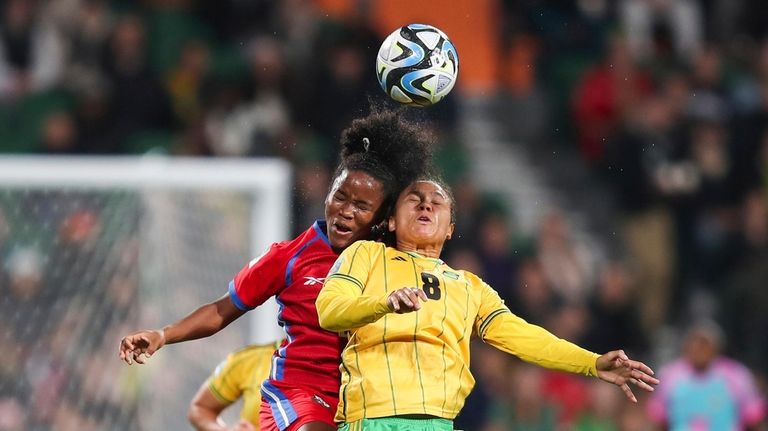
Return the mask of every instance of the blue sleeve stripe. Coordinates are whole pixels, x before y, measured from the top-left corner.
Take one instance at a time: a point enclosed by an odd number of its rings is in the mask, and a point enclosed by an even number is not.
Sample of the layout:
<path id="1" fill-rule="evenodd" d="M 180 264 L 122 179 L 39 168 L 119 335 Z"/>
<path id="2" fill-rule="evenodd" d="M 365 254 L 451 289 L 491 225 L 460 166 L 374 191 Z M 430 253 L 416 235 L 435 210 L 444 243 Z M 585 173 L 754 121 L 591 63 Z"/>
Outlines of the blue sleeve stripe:
<path id="1" fill-rule="evenodd" d="M 290 259 L 286 267 L 285 278 L 285 286 L 286 288 L 291 285 L 292 279 L 292 274 L 295 263 L 298 258 L 303 251 L 307 249 L 307 247 L 317 240 L 317 237 L 311 240 L 303 245 Z"/>
<path id="2" fill-rule="evenodd" d="M 238 296 L 235 289 L 235 284 L 233 279 L 229 284 L 228 291 L 230 299 L 235 306 L 239 309 L 243 311 L 248 311 L 253 309 L 255 307 L 251 307 L 245 304 Z"/>

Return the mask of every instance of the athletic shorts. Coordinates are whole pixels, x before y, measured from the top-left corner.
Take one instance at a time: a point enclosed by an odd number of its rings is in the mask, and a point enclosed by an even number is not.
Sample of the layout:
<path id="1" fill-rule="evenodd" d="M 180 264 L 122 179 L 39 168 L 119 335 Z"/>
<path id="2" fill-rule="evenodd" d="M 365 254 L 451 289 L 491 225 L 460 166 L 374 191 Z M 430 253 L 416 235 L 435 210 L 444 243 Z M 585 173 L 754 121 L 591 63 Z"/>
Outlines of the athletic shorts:
<path id="1" fill-rule="evenodd" d="M 385 417 L 381 418 L 364 419 L 350 423 L 340 425 L 338 431 L 435 431 L 453 431 L 453 423 L 451 420 L 435 418 L 433 419 L 417 419 L 394 417 Z"/>
<path id="2" fill-rule="evenodd" d="M 335 428 L 337 426 L 334 419 L 339 398 L 331 398 L 325 395 L 319 394 L 304 388 L 299 388 L 282 385 L 278 382 L 267 380 L 262 384 L 261 389 L 262 402 L 260 412 L 260 431 L 293 431 L 310 422 L 323 422 Z"/>

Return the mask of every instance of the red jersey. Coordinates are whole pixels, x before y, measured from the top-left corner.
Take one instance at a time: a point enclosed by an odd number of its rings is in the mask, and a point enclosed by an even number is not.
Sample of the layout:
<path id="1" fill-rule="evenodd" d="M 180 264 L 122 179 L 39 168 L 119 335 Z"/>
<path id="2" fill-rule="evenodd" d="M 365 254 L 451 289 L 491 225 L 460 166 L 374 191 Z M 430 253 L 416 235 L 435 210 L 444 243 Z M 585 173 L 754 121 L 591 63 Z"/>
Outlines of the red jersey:
<path id="1" fill-rule="evenodd" d="M 334 398 L 338 396 L 340 381 L 339 365 L 341 352 L 346 342 L 335 333 L 324 330 L 319 325 L 315 301 L 323 285 L 324 279 L 338 256 L 331 248 L 326 232 L 326 221 L 318 220 L 310 228 L 293 240 L 275 243 L 261 256 L 253 260 L 238 273 L 229 285 L 229 296 L 235 306 L 242 310 L 251 310 L 274 295 L 279 306 L 278 323 L 285 331 L 286 339 L 273 356 L 269 381 L 280 382 L 292 386 L 308 388 Z"/>

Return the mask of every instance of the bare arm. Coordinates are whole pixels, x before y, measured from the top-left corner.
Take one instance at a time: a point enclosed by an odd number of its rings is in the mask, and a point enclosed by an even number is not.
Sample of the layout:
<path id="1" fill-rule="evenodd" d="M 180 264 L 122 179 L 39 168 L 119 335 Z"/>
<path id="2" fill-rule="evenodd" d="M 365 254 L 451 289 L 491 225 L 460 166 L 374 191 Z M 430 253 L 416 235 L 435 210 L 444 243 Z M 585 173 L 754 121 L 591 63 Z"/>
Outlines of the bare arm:
<path id="1" fill-rule="evenodd" d="M 139 355 L 143 354 L 149 357 L 165 345 L 207 337 L 213 335 L 244 314 L 243 310 L 238 309 L 230 300 L 229 295 L 225 295 L 216 301 L 203 305 L 182 319 L 159 330 L 144 330 L 125 336 L 121 341 L 119 351 L 119 357 L 130 365 L 134 360 L 142 365 L 146 360 Z"/>
<path id="2" fill-rule="evenodd" d="M 195 429 L 199 431 L 226 431 L 227 427 L 223 420 L 219 417 L 222 411 L 229 405 L 216 398 L 209 388 L 208 388 L 207 381 L 200 386 L 191 403 L 188 412 L 188 419 Z"/>

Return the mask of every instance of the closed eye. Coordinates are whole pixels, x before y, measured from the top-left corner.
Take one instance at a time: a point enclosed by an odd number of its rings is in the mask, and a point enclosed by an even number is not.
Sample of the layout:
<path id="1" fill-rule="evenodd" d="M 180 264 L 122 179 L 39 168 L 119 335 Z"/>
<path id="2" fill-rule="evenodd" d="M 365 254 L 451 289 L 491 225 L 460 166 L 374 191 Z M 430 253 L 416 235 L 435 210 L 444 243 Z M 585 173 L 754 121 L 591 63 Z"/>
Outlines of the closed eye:
<path id="1" fill-rule="evenodd" d="M 355 202 L 356 207 L 359 209 L 363 211 L 368 211 L 371 209 L 371 205 L 365 202 L 361 202 L 357 201 L 359 202 Z"/>

